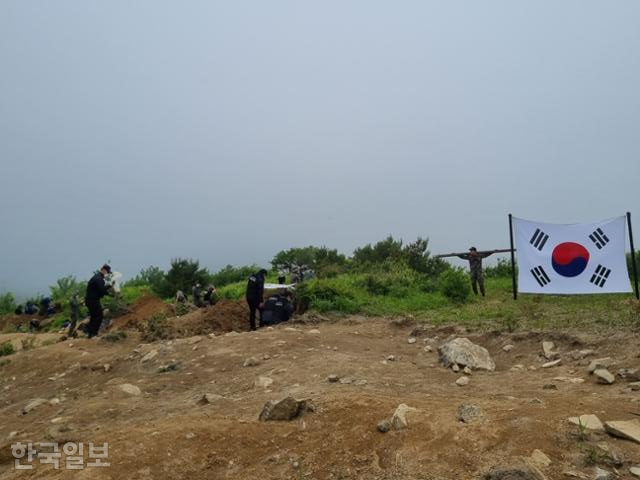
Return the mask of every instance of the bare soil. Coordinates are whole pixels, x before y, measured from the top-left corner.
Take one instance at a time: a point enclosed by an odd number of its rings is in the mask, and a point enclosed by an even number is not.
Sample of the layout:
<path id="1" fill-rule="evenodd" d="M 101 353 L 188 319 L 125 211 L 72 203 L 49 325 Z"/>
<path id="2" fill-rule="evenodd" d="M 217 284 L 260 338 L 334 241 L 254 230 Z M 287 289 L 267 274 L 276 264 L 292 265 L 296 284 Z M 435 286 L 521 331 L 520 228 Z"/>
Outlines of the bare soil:
<path id="1" fill-rule="evenodd" d="M 612 385 L 599 385 L 586 369 L 590 359 L 609 356 L 616 362 L 611 369 L 640 367 L 637 335 L 627 331 L 600 336 L 575 332 L 531 332 L 503 333 L 469 332 L 454 326 L 418 329 L 414 345 L 407 342 L 415 328 L 414 322 L 356 316 L 317 323 L 298 322 L 247 333 L 247 312 L 243 302 L 225 302 L 171 320 L 174 334 L 187 337 L 142 344 L 135 329 L 120 341 L 76 339 L 49 344 L 57 335 L 36 335 L 38 348 L 0 357 L 0 418 L 0 478 L 171 479 L 477 479 L 494 465 L 505 465 L 531 455 L 533 449 L 541 449 L 553 462 L 542 470 L 548 479 L 593 478 L 594 462 L 613 472 L 614 467 L 606 455 L 593 454 L 603 442 L 617 458 L 619 478 L 631 478 L 628 467 L 640 464 L 640 445 L 600 432 L 581 437 L 579 429 L 567 422 L 567 417 L 592 413 L 604 420 L 632 420 L 640 415 L 640 392 L 630 391 L 622 378 Z M 108 442 L 110 467 L 73 471 L 34 462 L 34 470 L 14 471 L 11 444 L 17 442 Z M 454 384 L 461 375 L 438 364 L 437 346 L 456 336 L 465 336 L 488 349 L 497 364 L 494 372 L 474 371 L 467 387 Z M 311 400 L 316 409 L 288 422 L 258 422 L 264 402 L 289 396 Z M 380 421 L 390 417 L 401 402 L 417 410 L 408 414 L 409 428 L 382 434 L 375 428 Z M 562 365 L 542 369 L 541 341 L 554 340 L 561 354 Z M 480 405 L 485 416 L 469 424 L 458 421 L 457 410 L 462 403 Z M 143 301 L 115 325 L 133 327 L 152 312 Z M 23 415 L 22 408 L 35 397 L 53 400 Z M 594 356 L 575 360 L 570 353 L 583 349 L 595 349 Z M 129 383 L 140 388 L 141 396 L 126 394 L 118 386 Z M 9 339 L 19 345 L 26 334 L 0 335 L 0 342 Z M 274 383 L 266 388 L 254 386 L 258 377 L 269 377 Z M 260 360 L 257 366 L 242 366 L 249 356 Z M 204 394 L 217 394 L 208 405 L 200 401 Z M 330 374 L 338 375 L 344 383 L 326 381 Z M 177 369 L 160 373 L 159 367 L 174 364 Z M 143 362 L 143 357 L 154 350 L 158 355 Z M 515 347 L 507 353 L 501 348 L 509 343 Z M 571 378 L 582 378 L 584 383 L 571 383 Z M 542 388 L 552 383 L 557 389 Z"/>

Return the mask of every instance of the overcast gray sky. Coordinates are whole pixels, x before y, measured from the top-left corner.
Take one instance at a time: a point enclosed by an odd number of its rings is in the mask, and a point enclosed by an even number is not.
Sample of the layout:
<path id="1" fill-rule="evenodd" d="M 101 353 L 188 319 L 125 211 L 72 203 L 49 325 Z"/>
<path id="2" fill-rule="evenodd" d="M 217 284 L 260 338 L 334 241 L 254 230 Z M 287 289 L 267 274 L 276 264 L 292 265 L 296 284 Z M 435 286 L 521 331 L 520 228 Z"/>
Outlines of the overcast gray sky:
<path id="1" fill-rule="evenodd" d="M 43 292 L 59 277 L 72 273 L 83 279 L 107 259 L 128 278 L 151 263 L 166 268 L 172 256 L 193 257 L 212 270 L 227 264 L 267 263 L 277 251 L 294 246 L 326 245 L 350 254 L 355 247 L 393 234 L 406 240 L 429 235 L 432 252 L 508 246 L 507 213 L 534 220 L 568 223 L 596 220 L 638 211 L 640 167 L 640 1 L 625 1 L 328 1 L 46 1 L 2 0 L 0 8 L 0 291 Z"/>

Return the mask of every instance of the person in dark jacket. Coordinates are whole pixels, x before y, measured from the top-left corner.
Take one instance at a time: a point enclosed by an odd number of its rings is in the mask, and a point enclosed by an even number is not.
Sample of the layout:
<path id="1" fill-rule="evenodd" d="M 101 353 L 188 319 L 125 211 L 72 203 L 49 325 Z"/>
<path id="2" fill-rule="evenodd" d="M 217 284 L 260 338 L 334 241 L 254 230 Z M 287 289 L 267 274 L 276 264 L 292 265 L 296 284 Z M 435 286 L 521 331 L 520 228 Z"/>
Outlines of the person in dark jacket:
<path id="1" fill-rule="evenodd" d="M 105 264 L 88 282 L 85 298 L 85 304 L 89 311 L 90 319 L 87 329 L 87 337 L 91 338 L 97 335 L 103 319 L 103 312 L 101 302 L 101 298 L 107 295 L 110 287 L 105 283 L 105 277 L 111 273 L 111 269 L 109 265 Z"/>
<path id="2" fill-rule="evenodd" d="M 260 326 L 265 326 L 274 325 L 279 323 L 288 321 L 293 313 L 294 309 L 289 297 L 288 292 L 284 291 L 270 297 L 264 302 L 263 312 L 262 312 Z"/>
<path id="3" fill-rule="evenodd" d="M 260 309 L 261 304 L 263 301 L 264 289 L 264 285 L 267 272 L 265 269 L 262 269 L 249 277 L 246 292 L 246 297 L 250 312 L 249 322 L 251 330 L 256 330 L 256 311 Z"/>

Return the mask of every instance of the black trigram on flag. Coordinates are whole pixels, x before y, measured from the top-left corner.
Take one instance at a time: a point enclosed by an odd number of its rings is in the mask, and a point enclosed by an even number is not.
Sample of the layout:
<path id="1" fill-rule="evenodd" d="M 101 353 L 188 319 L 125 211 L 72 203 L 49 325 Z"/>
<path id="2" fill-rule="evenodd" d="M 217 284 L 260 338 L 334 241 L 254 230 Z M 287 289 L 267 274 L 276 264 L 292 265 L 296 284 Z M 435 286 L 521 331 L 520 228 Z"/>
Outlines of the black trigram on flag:
<path id="1" fill-rule="evenodd" d="M 588 236 L 598 249 L 602 249 L 609 241 L 609 239 L 606 235 L 601 228 L 598 228 Z"/>
<path id="2" fill-rule="evenodd" d="M 541 287 L 543 287 L 551 282 L 550 278 L 544 270 L 542 266 L 538 266 L 534 268 L 530 270 L 530 271 L 532 275 Z"/>
<path id="3" fill-rule="evenodd" d="M 531 239 L 529 243 L 536 248 L 541 251 L 549 238 L 549 235 L 537 228 Z"/>
<path id="4" fill-rule="evenodd" d="M 611 270 L 599 264 L 597 267 L 590 280 L 591 283 L 597 286 L 602 288 L 606 282 L 611 272 Z"/>

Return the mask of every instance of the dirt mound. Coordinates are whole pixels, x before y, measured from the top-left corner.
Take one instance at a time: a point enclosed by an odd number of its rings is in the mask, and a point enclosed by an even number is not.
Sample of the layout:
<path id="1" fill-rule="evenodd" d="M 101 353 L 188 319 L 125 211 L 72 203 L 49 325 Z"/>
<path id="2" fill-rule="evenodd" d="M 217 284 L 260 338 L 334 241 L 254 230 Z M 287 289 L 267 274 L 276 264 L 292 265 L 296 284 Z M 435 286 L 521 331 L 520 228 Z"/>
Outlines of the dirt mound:
<path id="1" fill-rule="evenodd" d="M 136 301 L 129 307 L 128 312 L 121 316 L 114 319 L 110 327 L 111 330 L 117 329 L 119 330 L 136 328 L 140 323 L 145 322 L 152 316 L 160 314 L 172 314 L 172 310 L 171 306 L 165 303 L 160 299 L 152 295 L 144 295 Z"/>
<path id="2" fill-rule="evenodd" d="M 182 316 L 170 319 L 170 325 L 174 336 L 188 336 L 212 333 L 218 333 L 234 331 L 239 332 L 249 330 L 249 324 L 248 322 L 249 312 L 246 302 L 239 300 L 222 300 L 215 305 L 202 308 Z"/>

